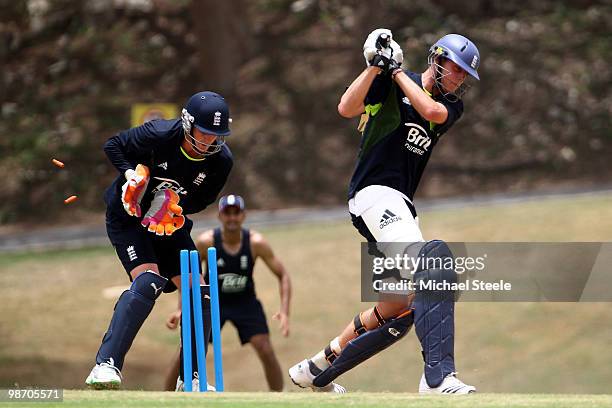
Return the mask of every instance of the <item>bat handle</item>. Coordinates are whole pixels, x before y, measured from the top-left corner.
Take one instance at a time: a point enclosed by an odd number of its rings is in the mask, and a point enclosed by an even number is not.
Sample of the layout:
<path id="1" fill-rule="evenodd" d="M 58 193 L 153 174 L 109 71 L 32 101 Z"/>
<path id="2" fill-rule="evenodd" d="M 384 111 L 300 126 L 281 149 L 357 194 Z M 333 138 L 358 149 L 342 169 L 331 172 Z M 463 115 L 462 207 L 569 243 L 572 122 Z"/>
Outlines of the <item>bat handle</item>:
<path id="1" fill-rule="evenodd" d="M 382 49 L 387 48 L 390 46 L 391 40 L 391 36 L 386 33 L 381 33 L 377 39 L 376 44 L 377 49 Z"/>

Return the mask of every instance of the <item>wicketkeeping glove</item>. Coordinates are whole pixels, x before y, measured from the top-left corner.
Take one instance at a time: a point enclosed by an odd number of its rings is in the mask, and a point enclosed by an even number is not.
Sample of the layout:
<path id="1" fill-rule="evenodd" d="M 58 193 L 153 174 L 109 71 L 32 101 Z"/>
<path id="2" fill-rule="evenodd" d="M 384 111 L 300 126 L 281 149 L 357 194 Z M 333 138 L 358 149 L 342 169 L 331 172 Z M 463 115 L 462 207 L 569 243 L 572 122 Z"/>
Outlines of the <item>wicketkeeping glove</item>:
<path id="1" fill-rule="evenodd" d="M 369 66 L 375 66 L 380 68 L 385 72 L 390 72 L 397 68 L 401 67 L 403 60 L 403 52 L 398 43 L 393 40 L 391 31 L 387 29 L 376 29 L 369 34 L 363 46 L 365 62 Z"/>
<path id="2" fill-rule="evenodd" d="M 160 236 L 165 235 L 172 235 L 176 230 L 181 228 L 185 224 L 185 219 L 182 213 L 183 209 L 178 204 L 180 199 L 177 193 L 169 189 L 157 191 L 152 201 L 150 208 L 142 219 L 141 224 L 151 232 L 155 233 Z"/>
<path id="3" fill-rule="evenodd" d="M 140 217 L 141 213 L 140 202 L 146 190 L 150 176 L 150 172 L 147 166 L 138 164 L 135 170 L 130 169 L 125 172 L 126 182 L 122 187 L 122 201 L 124 208 L 129 215 Z"/>

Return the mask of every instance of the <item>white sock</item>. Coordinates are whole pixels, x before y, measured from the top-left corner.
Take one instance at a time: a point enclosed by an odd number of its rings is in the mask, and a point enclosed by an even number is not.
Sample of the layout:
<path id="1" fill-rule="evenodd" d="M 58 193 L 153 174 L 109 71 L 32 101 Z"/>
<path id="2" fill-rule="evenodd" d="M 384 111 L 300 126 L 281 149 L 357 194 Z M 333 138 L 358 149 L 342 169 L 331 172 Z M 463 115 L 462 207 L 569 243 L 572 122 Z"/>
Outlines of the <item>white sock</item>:
<path id="1" fill-rule="evenodd" d="M 325 354 L 325 350 L 322 350 L 316 354 L 310 359 L 319 369 L 323 370 L 327 369 L 330 365 L 326 358 Z M 341 350 L 339 343 L 339 338 L 337 337 L 330 342 L 330 348 L 338 355 L 340 354 Z"/>
<path id="2" fill-rule="evenodd" d="M 324 350 L 322 350 L 309 359 L 321 370 L 326 370 L 330 365 L 326 359 Z"/>
<path id="3" fill-rule="evenodd" d="M 341 348 L 339 342 L 339 338 L 337 337 L 330 342 L 330 347 L 335 354 L 338 355 L 341 353 Z"/>

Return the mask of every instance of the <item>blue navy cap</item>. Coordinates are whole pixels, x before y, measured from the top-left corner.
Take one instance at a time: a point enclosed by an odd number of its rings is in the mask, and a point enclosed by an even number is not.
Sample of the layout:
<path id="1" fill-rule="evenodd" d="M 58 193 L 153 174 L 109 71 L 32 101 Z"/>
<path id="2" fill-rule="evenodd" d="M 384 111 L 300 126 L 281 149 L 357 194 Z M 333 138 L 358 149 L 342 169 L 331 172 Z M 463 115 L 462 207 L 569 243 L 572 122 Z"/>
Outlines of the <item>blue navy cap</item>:
<path id="1" fill-rule="evenodd" d="M 219 201 L 219 212 L 222 212 L 226 208 L 231 206 L 236 207 L 241 211 L 245 211 L 245 203 L 242 197 L 238 195 L 231 194 L 222 197 Z"/>

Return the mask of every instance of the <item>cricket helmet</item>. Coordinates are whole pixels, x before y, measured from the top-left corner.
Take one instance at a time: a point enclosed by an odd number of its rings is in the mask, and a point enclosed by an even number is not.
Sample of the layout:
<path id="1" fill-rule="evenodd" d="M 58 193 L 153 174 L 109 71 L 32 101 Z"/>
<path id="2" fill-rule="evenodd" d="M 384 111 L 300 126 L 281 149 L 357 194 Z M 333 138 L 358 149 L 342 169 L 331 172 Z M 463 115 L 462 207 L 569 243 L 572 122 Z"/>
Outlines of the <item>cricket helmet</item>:
<path id="1" fill-rule="evenodd" d="M 464 36 L 457 34 L 446 34 L 430 47 L 430 63 L 438 56 L 451 60 L 462 68 L 471 76 L 479 81 L 479 76 L 477 70 L 480 63 L 480 55 L 478 49 L 474 43 Z"/>
<path id="2" fill-rule="evenodd" d="M 197 93 L 190 97 L 182 111 L 181 117 L 185 138 L 197 152 L 205 156 L 217 153 L 225 143 L 225 136 L 230 135 L 229 123 L 231 123 L 228 104 L 222 96 L 214 92 L 207 91 Z M 196 140 L 193 136 L 193 127 L 205 134 L 211 134 L 217 136 L 215 142 L 209 145 Z"/>

